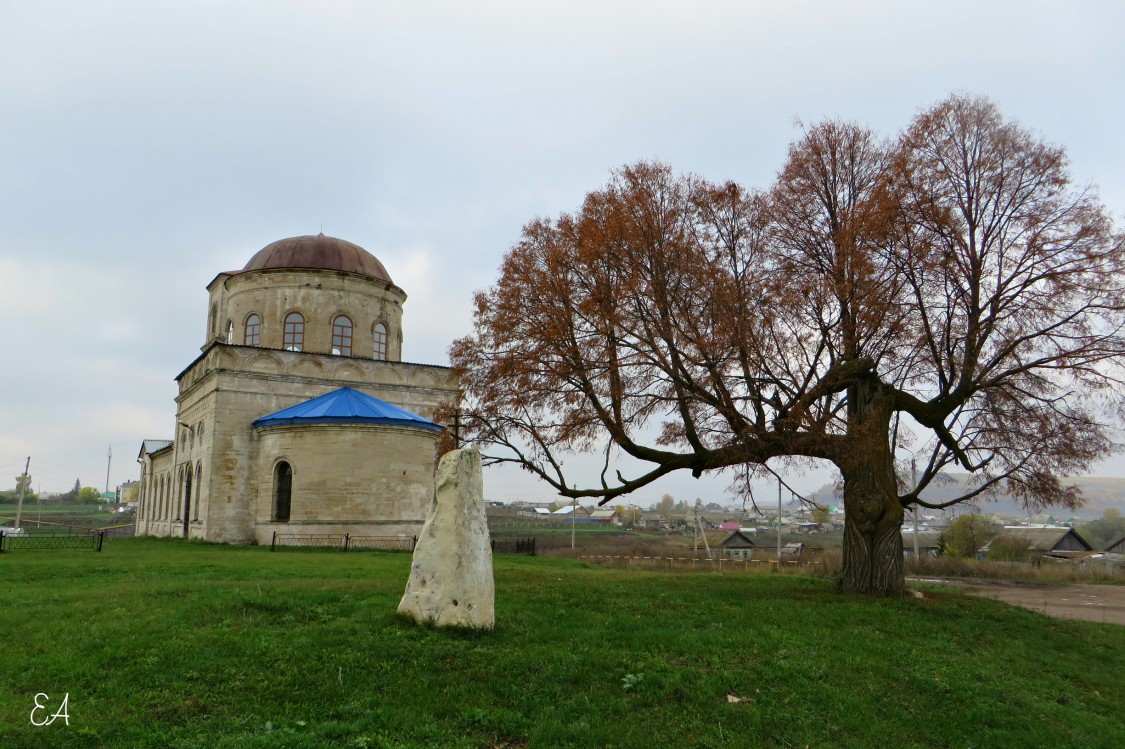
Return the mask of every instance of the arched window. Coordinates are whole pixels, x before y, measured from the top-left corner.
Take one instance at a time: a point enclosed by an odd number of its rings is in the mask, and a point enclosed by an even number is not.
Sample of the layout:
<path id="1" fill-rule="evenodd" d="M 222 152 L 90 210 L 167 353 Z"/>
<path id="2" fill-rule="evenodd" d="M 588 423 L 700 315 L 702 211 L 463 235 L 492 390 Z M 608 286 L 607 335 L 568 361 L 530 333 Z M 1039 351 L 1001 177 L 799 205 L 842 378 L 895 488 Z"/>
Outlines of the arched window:
<path id="1" fill-rule="evenodd" d="M 373 335 L 374 349 L 373 358 L 377 360 L 387 360 L 387 331 L 386 327 L 383 323 L 379 323 L 374 326 Z"/>
<path id="2" fill-rule="evenodd" d="M 290 351 L 302 351 L 305 321 L 302 315 L 296 312 L 292 312 L 285 317 L 283 335 L 283 349 Z"/>
<path id="3" fill-rule="evenodd" d="M 228 319 L 227 324 L 227 329 L 226 344 L 233 344 L 234 335 L 233 322 Z"/>
<path id="4" fill-rule="evenodd" d="M 177 512 L 177 519 L 182 519 L 184 536 L 187 537 L 188 524 L 190 520 L 193 483 L 193 472 L 190 464 L 185 468 L 183 504 L 181 509 L 182 515 Z"/>
<path id="5" fill-rule="evenodd" d="M 290 517 L 292 484 L 292 470 L 288 462 L 280 462 L 275 469 L 275 482 L 274 521 L 288 521 Z"/>
<path id="6" fill-rule="evenodd" d="M 200 460 L 196 467 L 195 484 L 194 513 L 193 521 L 199 521 L 199 509 L 202 481 L 202 464 Z"/>
<path id="7" fill-rule="evenodd" d="M 256 313 L 252 313 L 245 319 L 244 334 L 244 344 L 250 346 L 256 346 L 260 345 L 261 324 L 261 319 Z"/>
<path id="8" fill-rule="evenodd" d="M 352 344 L 352 322 L 346 315 L 339 315 L 332 321 L 332 353 L 336 355 L 351 356 Z"/>
<path id="9" fill-rule="evenodd" d="M 177 473 L 177 478 L 176 491 L 173 497 L 175 513 L 173 520 L 177 522 L 181 520 L 185 498 L 190 499 L 191 479 L 191 473 L 190 468 L 187 472 L 186 483 L 186 494 L 185 491 L 185 478 L 183 466 Z"/>

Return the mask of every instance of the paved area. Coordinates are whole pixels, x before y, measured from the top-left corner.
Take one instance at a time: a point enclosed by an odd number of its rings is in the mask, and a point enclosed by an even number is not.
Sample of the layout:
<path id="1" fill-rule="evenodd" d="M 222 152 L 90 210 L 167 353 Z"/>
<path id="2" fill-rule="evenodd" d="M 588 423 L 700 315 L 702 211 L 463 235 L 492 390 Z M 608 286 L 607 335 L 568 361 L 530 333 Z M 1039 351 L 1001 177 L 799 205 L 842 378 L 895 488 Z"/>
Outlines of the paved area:
<path id="1" fill-rule="evenodd" d="M 1031 584 L 989 580 L 961 580 L 926 578 L 912 578 L 916 582 L 939 583 L 957 587 L 974 594 L 1035 610 L 1061 619 L 1076 619 L 1125 625 L 1125 586 L 1076 584 L 1064 585 Z"/>

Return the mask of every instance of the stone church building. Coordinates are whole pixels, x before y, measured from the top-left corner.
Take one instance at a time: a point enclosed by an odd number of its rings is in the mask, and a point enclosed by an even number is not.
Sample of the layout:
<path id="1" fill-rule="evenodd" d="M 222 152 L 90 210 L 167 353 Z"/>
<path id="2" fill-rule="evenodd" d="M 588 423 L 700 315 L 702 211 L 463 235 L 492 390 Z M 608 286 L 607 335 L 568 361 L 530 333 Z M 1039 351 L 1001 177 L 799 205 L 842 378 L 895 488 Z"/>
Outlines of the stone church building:
<path id="1" fill-rule="evenodd" d="M 436 441 L 442 428 L 434 420 L 437 407 L 456 402 L 457 380 L 447 367 L 402 362 L 402 309 L 406 297 L 377 258 L 355 244 L 321 234 L 279 240 L 258 251 L 241 270 L 221 273 L 208 285 L 209 301 L 203 352 L 179 374 L 174 439 L 144 440 L 138 459 L 141 472 L 136 531 L 138 535 L 174 536 L 230 543 L 269 543 L 274 532 L 290 535 L 352 534 L 374 536 L 416 535 L 432 498 Z"/>

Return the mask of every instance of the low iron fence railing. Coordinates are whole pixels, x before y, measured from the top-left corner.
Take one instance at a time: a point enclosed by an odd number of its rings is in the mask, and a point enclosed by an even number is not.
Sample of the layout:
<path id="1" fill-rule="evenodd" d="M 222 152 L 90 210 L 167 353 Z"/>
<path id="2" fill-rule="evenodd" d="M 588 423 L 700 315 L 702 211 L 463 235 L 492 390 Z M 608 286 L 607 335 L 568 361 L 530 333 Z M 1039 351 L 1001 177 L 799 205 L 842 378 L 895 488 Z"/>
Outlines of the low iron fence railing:
<path id="1" fill-rule="evenodd" d="M 345 552 L 351 550 L 374 550 L 413 551 L 417 540 L 417 537 L 387 536 L 358 536 L 349 534 L 311 535 L 281 534 L 274 532 L 271 541 L 271 551 L 281 548 L 335 548 Z"/>
<path id="2" fill-rule="evenodd" d="M 16 535 L 0 532 L 0 553 L 15 551 L 36 550 L 51 550 L 88 549 L 101 552 L 106 534 L 103 530 L 84 534 L 20 534 Z"/>
<path id="3" fill-rule="evenodd" d="M 505 539 L 492 539 L 491 545 L 493 553 L 520 554 L 534 556 L 536 555 L 536 537 L 529 537 L 527 538 Z"/>
<path id="4" fill-rule="evenodd" d="M 271 552 L 281 548 L 326 548 L 344 551 L 355 550 L 374 550 L 413 551 L 417 543 L 417 537 L 358 536 L 349 534 L 311 535 L 281 534 L 274 532 L 271 539 Z M 492 539 L 491 544 L 492 553 L 536 555 L 536 538 L 531 537 L 512 539 Z"/>

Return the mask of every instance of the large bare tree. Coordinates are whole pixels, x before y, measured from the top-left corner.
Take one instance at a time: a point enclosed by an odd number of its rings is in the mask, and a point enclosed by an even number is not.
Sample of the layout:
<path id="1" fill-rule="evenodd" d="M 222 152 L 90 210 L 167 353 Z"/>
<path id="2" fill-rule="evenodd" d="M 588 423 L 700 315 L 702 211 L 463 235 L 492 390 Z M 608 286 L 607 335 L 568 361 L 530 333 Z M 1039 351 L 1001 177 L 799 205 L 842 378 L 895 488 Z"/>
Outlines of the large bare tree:
<path id="1" fill-rule="evenodd" d="M 948 506 L 1002 486 L 1030 503 L 1076 505 L 1081 498 L 1058 479 L 1111 452 L 1125 349 L 1125 245 L 1092 191 L 1071 186 L 1064 152 L 1003 118 L 986 99 L 954 96 L 918 115 L 901 137 L 890 143 L 855 125 L 831 121 L 805 128 L 769 192 L 674 175 L 666 165 L 642 163 L 618 171 L 574 213 L 531 222 L 505 258 L 497 285 L 476 296 L 474 332 L 451 347 L 465 394 L 460 424 L 465 438 L 483 445 L 492 460 L 519 463 L 566 496 L 613 499 L 680 469 L 700 474 L 732 467 L 751 474 L 772 459 L 823 459 L 836 464 L 843 478 L 846 521 L 841 589 L 892 596 L 904 590 L 900 528 L 906 506 Z M 978 477 L 964 497 L 938 505 L 921 500 L 921 491 L 952 465 Z M 606 465 L 596 481 L 575 487 L 560 457 L 571 451 L 603 451 Z M 916 482 L 904 482 L 894 460 L 902 444 L 923 462 Z M 648 467 L 631 476 L 612 469 L 615 450 Z"/>

